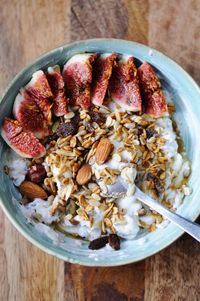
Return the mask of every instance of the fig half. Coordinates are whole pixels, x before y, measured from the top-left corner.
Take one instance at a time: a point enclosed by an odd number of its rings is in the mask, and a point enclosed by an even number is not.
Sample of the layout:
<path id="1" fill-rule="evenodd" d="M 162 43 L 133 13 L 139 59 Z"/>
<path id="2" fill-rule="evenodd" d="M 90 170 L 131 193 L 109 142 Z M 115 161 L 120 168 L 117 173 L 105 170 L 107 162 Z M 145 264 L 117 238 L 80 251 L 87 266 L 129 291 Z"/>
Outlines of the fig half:
<path id="1" fill-rule="evenodd" d="M 116 65 L 113 68 L 113 70 L 109 85 L 109 89 L 112 99 L 123 108 L 129 111 L 141 111 L 142 107 L 142 103 L 141 98 L 139 86 L 137 74 L 137 69 L 134 62 L 134 57 L 127 55 L 123 55 Z"/>
<path id="2" fill-rule="evenodd" d="M 19 94 L 16 97 L 13 107 L 13 113 L 14 117 L 18 120 L 24 131 L 29 131 L 33 133 L 37 138 L 41 139 L 49 135 L 48 124 L 42 112 L 37 104 L 25 90 L 21 90 Z"/>
<path id="3" fill-rule="evenodd" d="M 101 55 L 94 61 L 93 68 L 92 90 L 92 99 L 91 97 L 92 102 L 96 105 L 101 106 L 105 97 L 108 86 L 109 80 L 111 76 L 113 66 L 117 57 L 115 53 L 106 53 Z"/>
<path id="4" fill-rule="evenodd" d="M 32 97 L 39 107 L 47 121 L 51 124 L 51 99 L 53 96 L 50 86 L 46 77 L 46 76 L 42 70 L 39 70 L 34 73 L 33 72 L 32 78 L 30 81 L 24 88 L 28 94 Z"/>
<path id="5" fill-rule="evenodd" d="M 1 129 L 1 135 L 6 142 L 16 153 L 22 157 L 27 158 L 36 158 L 43 157 L 46 153 L 46 149 L 32 133 L 23 131 L 22 128 L 17 120 L 13 120 L 9 118 L 5 118 Z"/>
<path id="6" fill-rule="evenodd" d="M 147 62 L 144 62 L 138 69 L 138 74 L 141 92 L 144 103 L 144 112 L 149 115 L 156 118 L 160 117 L 164 115 L 168 112 L 167 103 L 165 99 L 164 95 L 161 89 L 161 85 L 160 82 L 153 69 Z"/>
<path id="7" fill-rule="evenodd" d="M 64 66 L 63 71 L 63 76 L 66 88 L 67 95 L 72 105 L 77 105 L 84 109 L 89 109 L 91 102 L 91 93 L 92 71 L 92 63 L 97 56 L 97 54 L 86 53 L 80 54 L 75 55 L 70 59 L 67 62 Z"/>
<path id="8" fill-rule="evenodd" d="M 60 71 L 60 67 L 57 65 L 53 67 L 49 67 L 47 71 L 47 78 L 53 94 L 53 104 L 52 111 L 53 109 L 53 114 L 58 117 L 65 115 L 68 111 L 67 107 L 68 101 L 68 100 L 65 95 L 64 90 L 64 81 Z"/>

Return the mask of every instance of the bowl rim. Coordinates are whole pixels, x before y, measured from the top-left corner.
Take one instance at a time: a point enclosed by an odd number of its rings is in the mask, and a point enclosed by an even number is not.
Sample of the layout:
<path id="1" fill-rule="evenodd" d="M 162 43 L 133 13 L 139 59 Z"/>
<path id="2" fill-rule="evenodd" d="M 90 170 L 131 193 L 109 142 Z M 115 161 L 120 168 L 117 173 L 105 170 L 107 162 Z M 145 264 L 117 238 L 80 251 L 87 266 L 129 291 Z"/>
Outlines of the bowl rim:
<path id="1" fill-rule="evenodd" d="M 56 53 L 62 55 L 63 49 L 74 48 L 80 45 L 86 45 L 92 43 L 95 45 L 95 43 L 103 42 L 112 43 L 123 43 L 140 48 L 147 52 L 151 50 L 158 56 L 163 59 L 168 63 L 174 66 L 189 82 L 193 89 L 200 95 L 200 88 L 190 75 L 177 63 L 167 56 L 162 53 L 151 47 L 137 42 L 120 39 L 108 38 L 97 38 L 95 39 L 90 39 L 75 41 L 77 42 L 67 43 L 62 46 L 53 49 L 44 53 L 35 59 L 29 64 L 19 72 L 15 76 L 8 85 L 0 99 L 0 104 L 6 97 L 15 82 L 27 71 L 38 63 L 43 60 L 48 56 L 52 55 Z M 76 261 L 66 254 L 66 256 L 49 249 L 46 247 L 36 239 L 29 235 L 26 231 L 14 217 L 10 213 L 0 195 L 0 203 L 1 207 L 6 215 L 13 225 L 27 240 L 40 249 L 47 253 L 65 261 L 78 264 L 85 266 L 111 266 L 119 266 L 136 262 L 140 261 L 149 257 L 159 252 L 164 249 L 170 245 L 180 237 L 184 232 L 183 230 L 179 229 L 176 231 L 176 235 L 172 238 L 166 239 L 165 243 L 158 247 L 154 251 L 150 251 L 147 256 L 139 255 L 135 261 L 135 259 L 121 260 L 121 262 L 115 262 L 111 264 L 105 263 L 100 263 L 92 261 L 86 260 L 81 258 L 77 261 Z M 199 216 L 200 212 L 200 206 L 198 211 L 192 218 L 192 222 Z"/>

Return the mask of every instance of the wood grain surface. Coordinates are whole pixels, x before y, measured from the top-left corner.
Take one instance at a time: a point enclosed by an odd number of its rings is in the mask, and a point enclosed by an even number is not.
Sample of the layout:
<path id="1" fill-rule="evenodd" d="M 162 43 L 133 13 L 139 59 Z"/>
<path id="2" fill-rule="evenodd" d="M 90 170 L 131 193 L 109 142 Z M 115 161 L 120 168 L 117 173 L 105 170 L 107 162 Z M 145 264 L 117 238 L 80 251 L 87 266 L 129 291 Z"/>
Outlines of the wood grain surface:
<path id="1" fill-rule="evenodd" d="M 88 0 L 57 0 L 53 1 L 41 0 L 0 0 L 0 93 L 2 93 L 6 86 L 16 73 L 40 54 L 51 49 L 71 41 L 88 38 L 101 37 L 111 37 L 128 39 L 144 43 L 156 48 L 168 55 L 183 66 L 200 85 L 200 0 L 165 0 L 100 0 L 96 1 Z M 33 246 L 18 233 L 10 223 L 4 214 L 0 210 L 0 301 L 124 301 L 200 301 L 200 245 L 187 235 L 182 236 L 178 241 L 158 254 L 136 264 L 112 268 L 90 268 L 69 264 L 48 255 Z"/>

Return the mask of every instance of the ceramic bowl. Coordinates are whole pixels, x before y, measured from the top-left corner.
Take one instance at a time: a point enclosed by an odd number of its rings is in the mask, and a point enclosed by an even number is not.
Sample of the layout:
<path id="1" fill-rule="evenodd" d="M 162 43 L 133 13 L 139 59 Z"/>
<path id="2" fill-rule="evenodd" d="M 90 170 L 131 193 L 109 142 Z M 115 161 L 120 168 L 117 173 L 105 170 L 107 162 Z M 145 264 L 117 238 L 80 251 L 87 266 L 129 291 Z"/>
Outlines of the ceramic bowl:
<path id="1" fill-rule="evenodd" d="M 190 177 L 189 184 L 193 191 L 191 195 L 185 198 L 183 203 L 178 209 L 178 213 L 191 220 L 195 220 L 200 213 L 200 180 L 199 171 L 200 149 L 199 135 L 200 129 L 200 91 L 197 85 L 189 75 L 178 65 L 173 61 L 161 53 L 144 45 L 128 41 L 112 39 L 96 39 L 92 40 L 79 41 L 53 50 L 41 56 L 17 75 L 8 87 L 1 101 L 0 108 L 0 122 L 2 122 L 3 118 L 10 115 L 14 99 L 20 88 L 26 84 L 30 79 L 32 74 L 39 69 L 45 70 L 47 67 L 57 64 L 62 64 L 74 54 L 87 51 L 90 52 L 111 52 L 131 54 L 139 61 L 147 61 L 152 64 L 157 71 L 161 80 L 162 85 L 165 89 L 175 105 L 176 111 L 175 115 L 186 149 L 187 155 L 192 164 L 192 173 Z M 170 222 L 165 228 L 158 229 L 151 233 L 142 233 L 133 240 L 122 242 L 121 250 L 117 251 L 113 251 L 105 248 L 97 251 L 89 250 L 86 242 L 61 235 L 52 234 L 51 231 L 45 234 L 27 222 L 20 209 L 18 203 L 20 196 L 9 177 L 2 172 L 0 174 L 0 203 L 5 213 L 18 231 L 31 242 L 38 247 L 48 253 L 70 262 L 90 266 L 114 266 L 121 265 L 138 261 L 158 252 L 176 240 L 183 232 L 183 231 Z M 0 170 L 3 169 L 7 146 L 1 138 L 0 143 Z"/>

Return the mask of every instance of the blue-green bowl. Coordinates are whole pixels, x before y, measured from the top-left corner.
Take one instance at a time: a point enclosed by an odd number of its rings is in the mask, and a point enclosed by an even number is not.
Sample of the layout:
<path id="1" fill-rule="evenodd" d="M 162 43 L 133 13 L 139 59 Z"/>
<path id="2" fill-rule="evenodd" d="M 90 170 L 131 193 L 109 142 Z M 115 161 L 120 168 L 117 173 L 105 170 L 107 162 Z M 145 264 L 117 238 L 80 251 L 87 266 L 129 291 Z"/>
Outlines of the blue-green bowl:
<path id="1" fill-rule="evenodd" d="M 2 122 L 3 118 L 10 115 L 14 99 L 20 88 L 26 84 L 30 79 L 32 74 L 39 69 L 44 69 L 55 64 L 63 64 L 68 58 L 77 53 L 88 51 L 89 52 L 113 52 L 131 54 L 140 61 L 148 61 L 156 68 L 165 89 L 175 105 L 176 109 L 176 117 L 186 149 L 187 154 L 192 164 L 192 173 L 190 179 L 189 184 L 193 191 L 191 195 L 185 198 L 183 204 L 178 208 L 178 213 L 191 220 L 195 220 L 200 213 L 200 174 L 199 170 L 200 154 L 200 144 L 199 140 L 200 126 L 200 89 L 190 76 L 178 65 L 170 59 L 159 52 L 146 46 L 136 43 L 128 41 L 112 39 L 96 39 L 92 40 L 80 41 L 53 50 L 41 56 L 17 75 L 8 87 L 1 101 L 0 108 L 0 122 Z M 87 243 L 73 238 L 63 236 L 59 237 L 55 236 L 53 240 L 50 232 L 48 236 L 27 222 L 19 207 L 18 201 L 20 197 L 15 188 L 12 182 L 4 173 L 0 173 L 0 202 L 3 209 L 10 220 L 20 233 L 36 246 L 48 253 L 70 262 L 90 266 L 115 266 L 135 262 L 143 259 L 161 250 L 176 240 L 183 232 L 183 231 L 170 222 L 164 229 L 158 229 L 151 233 L 142 234 L 134 240 L 122 242 L 122 246 L 120 251 L 112 251 L 108 249 L 104 249 L 97 251 L 88 250 Z M 7 146 L 1 138 L 0 143 L 1 171 L 3 168 Z"/>

